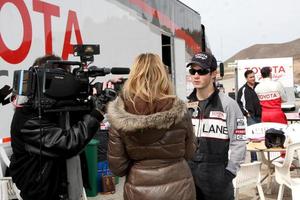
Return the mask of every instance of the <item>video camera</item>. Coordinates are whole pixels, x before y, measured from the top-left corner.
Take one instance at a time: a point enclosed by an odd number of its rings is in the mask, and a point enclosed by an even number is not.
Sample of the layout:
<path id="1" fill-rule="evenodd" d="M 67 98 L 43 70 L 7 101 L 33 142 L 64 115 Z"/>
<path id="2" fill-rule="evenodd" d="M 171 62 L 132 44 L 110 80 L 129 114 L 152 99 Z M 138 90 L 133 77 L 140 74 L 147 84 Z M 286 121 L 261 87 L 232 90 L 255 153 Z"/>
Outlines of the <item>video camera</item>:
<path id="1" fill-rule="evenodd" d="M 102 89 L 103 84 L 99 82 L 92 85 L 88 78 L 94 78 L 100 76 L 104 76 L 108 74 L 128 74 L 130 70 L 127 68 L 99 68 L 96 66 L 88 66 L 94 61 L 94 55 L 100 54 L 100 49 L 99 45 L 73 45 L 74 56 L 80 56 L 80 62 L 74 61 L 49 60 L 44 64 L 38 67 L 33 66 L 28 69 L 30 70 L 18 70 L 14 72 L 13 87 L 13 94 L 20 95 L 28 97 L 28 104 L 35 108 L 39 108 L 46 112 L 69 111 L 90 110 L 91 103 L 90 98 L 93 94 L 93 90 L 96 91 L 98 99 L 104 104 L 116 98 L 118 91 L 111 89 Z M 65 70 L 66 66 L 70 68 L 75 67 L 70 71 Z"/>

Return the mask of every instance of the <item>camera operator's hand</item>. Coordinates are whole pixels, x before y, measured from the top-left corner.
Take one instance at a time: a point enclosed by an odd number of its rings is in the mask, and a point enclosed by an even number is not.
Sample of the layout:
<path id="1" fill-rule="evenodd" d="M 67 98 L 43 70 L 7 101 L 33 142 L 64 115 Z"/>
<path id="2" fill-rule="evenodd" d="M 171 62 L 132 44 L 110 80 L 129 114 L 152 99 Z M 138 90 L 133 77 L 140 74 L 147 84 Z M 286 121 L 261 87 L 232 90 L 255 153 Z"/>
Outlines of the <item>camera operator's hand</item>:
<path id="1" fill-rule="evenodd" d="M 109 80 L 110 85 L 112 85 L 111 89 L 112 88 L 118 93 L 120 93 L 126 80 L 127 80 L 127 78 L 119 77 L 118 78 L 112 79 Z"/>
<path id="2" fill-rule="evenodd" d="M 92 103 L 92 105 L 94 109 L 98 111 L 103 115 L 104 115 L 105 111 L 105 106 L 97 96 L 93 96 L 91 97 Z"/>
<path id="3" fill-rule="evenodd" d="M 7 96 L 12 92 L 12 88 L 9 87 L 11 86 L 6 85 L 0 89 L 0 103 L 4 104 L 3 103 L 4 101 Z"/>
<path id="4" fill-rule="evenodd" d="M 90 114 L 90 115 L 94 117 L 100 122 L 104 119 L 105 111 L 104 112 L 105 108 L 105 107 L 98 98 L 97 96 L 92 96 L 91 98 L 92 110 Z"/>
<path id="5" fill-rule="evenodd" d="M 119 83 L 123 83 L 125 79 L 125 78 L 120 77 L 116 77 L 114 78 L 109 80 L 108 82 L 110 82 L 114 84 Z"/>

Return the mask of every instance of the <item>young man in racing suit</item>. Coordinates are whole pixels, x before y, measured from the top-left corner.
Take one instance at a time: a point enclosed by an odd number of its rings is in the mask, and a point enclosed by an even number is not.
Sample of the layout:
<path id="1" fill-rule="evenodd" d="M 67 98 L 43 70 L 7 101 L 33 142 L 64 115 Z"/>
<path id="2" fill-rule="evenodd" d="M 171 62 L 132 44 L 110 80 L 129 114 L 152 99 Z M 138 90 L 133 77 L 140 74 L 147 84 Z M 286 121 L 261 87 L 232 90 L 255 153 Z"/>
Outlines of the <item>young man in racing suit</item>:
<path id="1" fill-rule="evenodd" d="M 193 91 L 188 98 L 189 100 L 188 107 L 192 114 L 195 133 L 197 137 L 198 145 L 196 153 L 192 160 L 189 162 L 196 186 L 197 199 L 206 200 L 230 200 L 234 199 L 232 180 L 235 177 L 241 163 L 244 161 L 246 149 L 245 134 L 245 122 L 244 117 L 238 105 L 234 100 L 223 93 L 219 93 L 214 84 L 216 76 L 217 63 L 215 57 L 209 53 L 199 53 L 194 56 L 188 65 L 194 87 Z M 231 150 L 229 156 L 229 149 Z"/>
<path id="2" fill-rule="evenodd" d="M 283 87 L 281 83 L 277 81 L 273 81 L 271 78 L 271 68 L 269 67 L 263 67 L 261 70 L 262 79 L 260 83 L 255 89 L 255 91 L 260 101 L 260 104 L 262 108 L 262 116 L 261 121 L 264 122 L 275 122 L 280 123 L 287 124 L 287 119 L 284 113 L 281 108 L 281 103 L 287 101 L 287 96 Z"/>

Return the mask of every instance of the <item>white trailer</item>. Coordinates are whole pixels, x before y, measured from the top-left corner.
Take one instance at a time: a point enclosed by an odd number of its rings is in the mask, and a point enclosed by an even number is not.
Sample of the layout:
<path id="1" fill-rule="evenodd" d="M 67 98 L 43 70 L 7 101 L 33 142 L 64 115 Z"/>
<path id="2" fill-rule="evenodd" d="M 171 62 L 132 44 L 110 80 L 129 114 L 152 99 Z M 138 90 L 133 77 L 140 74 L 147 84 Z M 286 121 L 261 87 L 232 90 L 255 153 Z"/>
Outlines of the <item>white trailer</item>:
<path id="1" fill-rule="evenodd" d="M 71 44 L 100 44 L 100 55 L 95 57 L 94 64 L 100 67 L 129 67 L 137 55 L 144 52 L 152 52 L 161 55 L 165 64 L 169 66 L 169 70 L 175 85 L 177 95 L 182 98 L 186 98 L 186 72 L 185 64 L 192 55 L 205 49 L 205 39 L 199 13 L 193 10 L 177 0 L 170 0 L 166 1 L 156 0 L 63 0 L 0 0 L 0 69 L 3 73 L 0 77 L 0 89 L 6 84 L 12 86 L 13 72 L 20 69 L 28 69 L 36 58 L 48 54 L 56 54 L 66 60 L 79 60 L 72 55 Z M 10 125 L 14 109 L 12 105 L 0 106 L 0 143 L 10 136 Z"/>
<path id="2" fill-rule="evenodd" d="M 272 58 L 258 59 L 236 60 L 235 62 L 237 67 L 236 76 L 236 89 L 241 88 L 246 81 L 244 77 L 244 72 L 249 69 L 254 71 L 255 76 L 258 83 L 261 79 L 260 69 L 264 67 L 271 67 L 272 71 L 272 80 L 280 81 L 284 88 L 288 98 L 287 102 L 282 104 L 282 108 L 285 110 L 295 110 L 295 104 L 294 85 L 293 62 L 293 57 L 286 57 L 282 58 Z"/>

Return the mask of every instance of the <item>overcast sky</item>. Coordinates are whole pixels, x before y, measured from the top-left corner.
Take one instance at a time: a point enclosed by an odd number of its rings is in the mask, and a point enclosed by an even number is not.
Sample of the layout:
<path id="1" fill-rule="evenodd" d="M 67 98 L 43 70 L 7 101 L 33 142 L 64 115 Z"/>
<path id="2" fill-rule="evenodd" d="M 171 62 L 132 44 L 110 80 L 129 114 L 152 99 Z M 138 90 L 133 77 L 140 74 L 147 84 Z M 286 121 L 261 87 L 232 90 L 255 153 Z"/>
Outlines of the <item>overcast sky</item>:
<path id="1" fill-rule="evenodd" d="M 217 0 L 180 0 L 184 3 L 200 13 L 202 21 L 206 28 L 206 31 L 211 48 L 218 60 L 224 61 L 243 49 L 255 44 L 272 43 L 281 43 L 291 41 L 300 38 L 300 0 Z"/>

